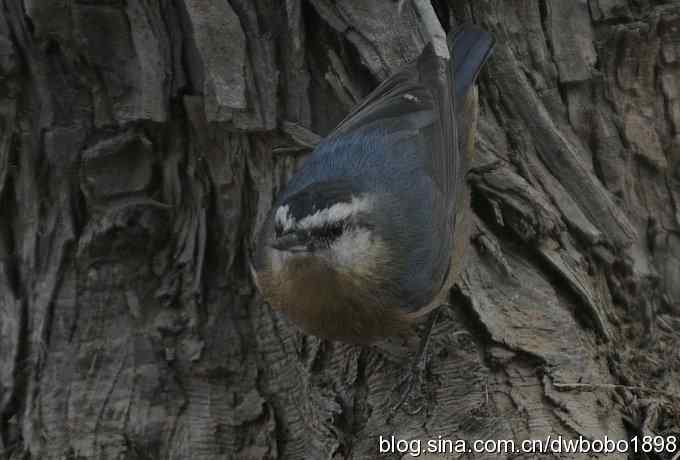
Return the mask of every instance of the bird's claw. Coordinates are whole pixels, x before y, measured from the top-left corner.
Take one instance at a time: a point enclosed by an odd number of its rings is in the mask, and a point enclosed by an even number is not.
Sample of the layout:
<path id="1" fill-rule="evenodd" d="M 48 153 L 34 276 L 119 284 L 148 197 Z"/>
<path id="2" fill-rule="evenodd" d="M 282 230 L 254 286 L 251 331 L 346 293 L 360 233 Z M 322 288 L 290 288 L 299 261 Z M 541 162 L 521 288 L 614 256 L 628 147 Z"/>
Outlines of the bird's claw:
<path id="1" fill-rule="evenodd" d="M 439 317 L 440 310 L 438 308 L 433 314 L 428 324 L 426 333 L 421 341 L 419 349 L 414 363 L 407 372 L 401 379 L 394 389 L 399 391 L 400 395 L 400 399 L 390 411 L 388 418 L 388 422 L 392 420 L 397 411 L 406 403 L 415 388 L 423 386 L 427 367 L 430 338 L 435 325 Z M 425 405 L 424 402 L 416 408 L 406 412 L 410 415 L 416 415 L 422 411 Z M 424 399 L 421 395 L 418 399 Z"/>

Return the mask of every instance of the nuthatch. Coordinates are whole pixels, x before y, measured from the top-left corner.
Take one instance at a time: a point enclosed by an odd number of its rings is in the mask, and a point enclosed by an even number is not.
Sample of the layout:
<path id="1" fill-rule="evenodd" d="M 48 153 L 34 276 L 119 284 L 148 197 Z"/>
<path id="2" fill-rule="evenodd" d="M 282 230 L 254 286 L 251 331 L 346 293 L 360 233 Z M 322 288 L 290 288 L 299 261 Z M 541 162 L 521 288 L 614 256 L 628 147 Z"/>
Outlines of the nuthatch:
<path id="1" fill-rule="evenodd" d="M 459 267 L 467 234 L 460 229 L 467 198 L 466 174 L 474 146 L 478 106 L 475 84 L 477 74 L 492 50 L 493 37 L 471 24 L 458 29 L 448 40 L 454 63 L 435 54 L 432 44 L 428 44 L 419 58 L 386 80 L 349 114 L 329 136 L 323 140 L 291 179 L 271 210 L 258 236 L 253 266 L 256 283 L 270 305 L 283 311 L 306 332 L 326 338 L 358 343 L 366 343 L 405 331 L 413 319 L 426 313 L 444 302 Z"/>

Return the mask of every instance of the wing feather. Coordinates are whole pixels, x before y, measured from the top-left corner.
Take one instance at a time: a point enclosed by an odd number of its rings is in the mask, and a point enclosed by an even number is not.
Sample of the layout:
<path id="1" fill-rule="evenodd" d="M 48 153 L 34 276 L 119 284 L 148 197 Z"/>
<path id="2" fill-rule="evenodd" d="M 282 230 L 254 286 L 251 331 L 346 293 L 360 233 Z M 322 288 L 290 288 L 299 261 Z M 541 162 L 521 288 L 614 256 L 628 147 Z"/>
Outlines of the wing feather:
<path id="1" fill-rule="evenodd" d="M 409 133 L 422 137 L 421 145 L 432 146 L 428 151 L 423 152 L 426 169 L 443 195 L 453 207 L 459 194 L 467 165 L 469 137 L 474 128 L 466 117 L 469 106 L 468 95 L 482 66 L 490 54 L 493 46 L 493 39 L 490 34 L 473 25 L 463 25 L 449 38 L 449 46 L 452 52 L 454 63 L 437 55 L 431 43 L 427 45 L 417 60 L 405 66 L 382 83 L 359 104 L 352 111 L 336 128 L 328 138 L 333 139 L 350 134 L 357 130 L 378 127 L 387 130 L 386 135 L 395 134 L 389 131 L 408 129 Z"/>

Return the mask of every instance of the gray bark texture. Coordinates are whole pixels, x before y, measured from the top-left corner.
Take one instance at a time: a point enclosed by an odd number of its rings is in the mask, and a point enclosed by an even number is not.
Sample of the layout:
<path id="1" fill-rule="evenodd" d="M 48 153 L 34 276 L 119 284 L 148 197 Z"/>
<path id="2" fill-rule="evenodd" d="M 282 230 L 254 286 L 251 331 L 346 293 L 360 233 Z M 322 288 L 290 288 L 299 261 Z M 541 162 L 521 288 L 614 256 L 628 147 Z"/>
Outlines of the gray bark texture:
<path id="1" fill-rule="evenodd" d="M 276 196 L 305 155 L 362 97 L 404 63 L 418 55 L 426 40 L 409 0 L 0 0 L 0 455 L 8 459 L 340 459 L 402 458 L 400 454 L 378 455 L 379 435 L 410 439 L 543 439 L 548 436 L 626 439 L 638 435 L 680 435 L 680 2 L 653 0 L 438 0 L 433 6 L 446 30 L 470 20 L 493 32 L 498 44 L 479 81 L 481 111 L 475 162 L 469 176 L 474 222 L 465 267 L 433 329 L 424 377 L 390 419 L 418 347 L 410 343 L 360 347 L 305 336 L 258 297 L 247 269 L 255 232 Z M 414 341 L 425 332 L 422 324 L 415 326 Z M 647 456 L 669 459 L 673 452 Z"/>

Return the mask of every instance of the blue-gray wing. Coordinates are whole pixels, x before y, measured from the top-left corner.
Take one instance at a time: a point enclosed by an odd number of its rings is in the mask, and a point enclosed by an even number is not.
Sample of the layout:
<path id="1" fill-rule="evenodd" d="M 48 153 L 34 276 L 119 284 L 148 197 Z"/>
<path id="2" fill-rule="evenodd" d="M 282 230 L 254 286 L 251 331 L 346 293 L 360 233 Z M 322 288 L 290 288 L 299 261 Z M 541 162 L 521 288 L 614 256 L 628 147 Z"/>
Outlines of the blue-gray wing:
<path id="1" fill-rule="evenodd" d="M 407 65 L 386 80 L 364 99 L 338 126 L 329 136 L 329 140 L 352 134 L 356 131 L 377 129 L 384 133 L 388 145 L 390 136 L 396 140 L 414 136 L 421 137 L 419 144 L 429 146 L 423 153 L 425 167 L 443 195 L 453 202 L 460 191 L 462 178 L 467 165 L 459 150 L 468 144 L 464 139 L 459 139 L 460 130 L 465 128 L 464 104 L 460 104 L 473 86 L 480 69 L 489 55 L 493 46 L 493 39 L 490 34 L 472 25 L 463 25 L 451 37 L 448 43 L 453 55 L 454 64 L 436 55 L 431 44 L 427 45 L 417 60 Z"/>
<path id="2" fill-rule="evenodd" d="M 435 55 L 432 45 L 428 45 L 416 61 L 407 65 L 383 82 L 342 121 L 329 138 L 334 139 L 351 134 L 358 130 L 384 133 L 386 144 L 391 144 L 390 137 L 397 141 L 406 137 L 420 137 L 418 144 L 431 147 L 422 152 L 425 167 L 444 196 L 453 196 L 448 192 L 454 192 L 458 159 L 453 94 L 453 83 L 450 63 Z"/>

